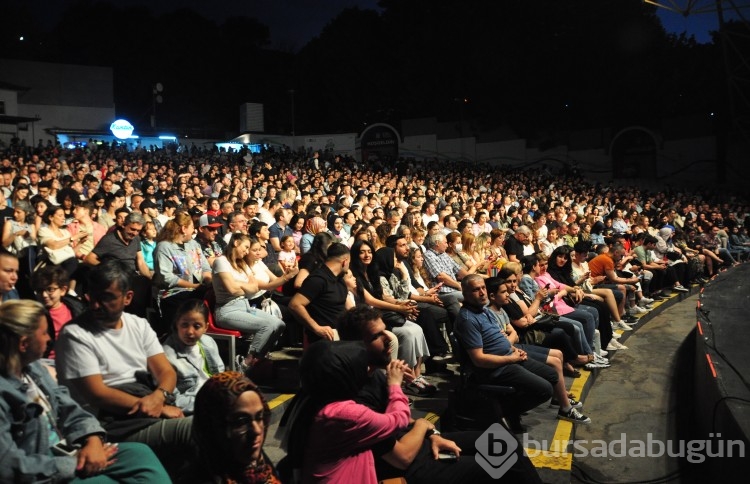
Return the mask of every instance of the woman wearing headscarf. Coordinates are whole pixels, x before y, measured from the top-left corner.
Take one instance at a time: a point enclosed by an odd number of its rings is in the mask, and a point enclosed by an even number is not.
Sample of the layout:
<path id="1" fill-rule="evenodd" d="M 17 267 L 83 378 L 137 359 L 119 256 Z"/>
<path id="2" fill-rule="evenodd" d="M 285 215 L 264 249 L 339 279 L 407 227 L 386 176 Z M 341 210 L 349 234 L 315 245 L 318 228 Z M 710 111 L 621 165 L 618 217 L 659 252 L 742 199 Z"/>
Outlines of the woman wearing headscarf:
<path id="1" fill-rule="evenodd" d="M 305 254 L 311 248 L 313 240 L 316 234 L 327 231 L 326 222 L 321 216 L 315 216 L 308 219 L 305 223 L 304 228 L 304 232 L 300 240 L 300 250 L 301 254 Z"/>
<path id="2" fill-rule="evenodd" d="M 194 464 L 190 474 L 179 480 L 187 483 L 210 482 L 249 484 L 274 484 L 280 482 L 272 463 L 262 449 L 270 423 L 271 411 L 263 394 L 253 382 L 241 373 L 232 370 L 214 375 L 205 382 L 196 396 L 193 423 L 193 434 L 196 438 L 198 459 Z"/>
<path id="3" fill-rule="evenodd" d="M 653 251 L 657 260 L 664 260 L 674 271 L 678 282 L 673 287 L 675 290 L 680 291 L 686 290 L 685 286 L 689 285 L 690 281 L 686 279 L 687 269 L 686 259 L 678 248 L 674 244 L 672 240 L 674 229 L 670 226 L 663 226 L 658 232 L 656 245 Z"/>
<path id="4" fill-rule="evenodd" d="M 410 416 L 408 401 L 401 389 L 405 367 L 404 362 L 392 360 L 386 368 L 388 391 L 388 402 L 385 413 L 379 413 L 355 401 L 360 390 L 368 381 L 368 353 L 362 343 L 322 341 L 311 344 L 300 364 L 301 390 L 295 398 L 295 414 L 289 423 L 288 446 L 288 455 L 291 467 L 301 474 L 301 481 L 306 483 L 319 482 L 354 482 L 366 484 L 378 483 L 371 446 L 388 438 L 408 425 Z"/>

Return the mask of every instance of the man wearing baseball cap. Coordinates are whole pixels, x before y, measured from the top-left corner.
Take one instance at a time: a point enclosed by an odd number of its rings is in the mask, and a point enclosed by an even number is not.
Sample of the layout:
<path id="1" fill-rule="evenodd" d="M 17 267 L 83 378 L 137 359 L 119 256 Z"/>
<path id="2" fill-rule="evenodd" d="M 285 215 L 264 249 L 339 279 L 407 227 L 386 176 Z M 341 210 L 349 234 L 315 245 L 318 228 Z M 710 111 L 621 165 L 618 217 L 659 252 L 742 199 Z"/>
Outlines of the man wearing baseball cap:
<path id="1" fill-rule="evenodd" d="M 223 224 L 214 217 L 203 213 L 198 219 L 198 224 L 199 229 L 195 239 L 201 247 L 204 255 L 211 267 L 215 259 L 223 254 L 225 246 L 221 237 L 217 237 L 218 230 Z"/>

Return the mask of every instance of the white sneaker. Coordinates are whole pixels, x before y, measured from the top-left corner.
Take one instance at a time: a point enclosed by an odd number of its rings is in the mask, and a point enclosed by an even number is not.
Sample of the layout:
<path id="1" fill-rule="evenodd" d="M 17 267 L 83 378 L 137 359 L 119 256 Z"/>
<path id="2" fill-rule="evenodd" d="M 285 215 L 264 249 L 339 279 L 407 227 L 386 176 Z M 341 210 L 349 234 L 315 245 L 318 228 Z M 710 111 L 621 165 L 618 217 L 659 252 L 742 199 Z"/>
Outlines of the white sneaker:
<path id="1" fill-rule="evenodd" d="M 620 350 L 626 350 L 629 348 L 618 341 L 613 339 L 609 343 L 607 347 L 607 350 L 613 351 Z"/>
<path id="2" fill-rule="evenodd" d="M 600 356 L 605 357 L 608 355 L 608 351 L 606 350 L 600 350 L 599 353 Z"/>
<path id="3" fill-rule="evenodd" d="M 620 339 L 622 335 L 622 334 L 615 332 L 613 332 L 612 337 L 614 339 Z"/>
<path id="4" fill-rule="evenodd" d="M 618 330 L 628 331 L 632 331 L 634 329 L 633 328 L 623 321 L 617 321 L 612 323 L 613 329 Z"/>
<path id="5" fill-rule="evenodd" d="M 641 307 L 637 305 L 631 307 L 628 311 L 628 313 L 634 316 L 640 314 L 644 314 L 648 312 L 648 310 Z"/>
<path id="6" fill-rule="evenodd" d="M 639 300 L 638 304 L 643 307 L 645 305 L 649 305 L 654 303 L 654 299 L 649 298 L 645 297 L 643 297 Z"/>
<path id="7" fill-rule="evenodd" d="M 593 353 L 594 359 L 593 361 L 596 363 L 609 364 L 609 360 L 608 359 L 596 354 L 597 353 Z"/>

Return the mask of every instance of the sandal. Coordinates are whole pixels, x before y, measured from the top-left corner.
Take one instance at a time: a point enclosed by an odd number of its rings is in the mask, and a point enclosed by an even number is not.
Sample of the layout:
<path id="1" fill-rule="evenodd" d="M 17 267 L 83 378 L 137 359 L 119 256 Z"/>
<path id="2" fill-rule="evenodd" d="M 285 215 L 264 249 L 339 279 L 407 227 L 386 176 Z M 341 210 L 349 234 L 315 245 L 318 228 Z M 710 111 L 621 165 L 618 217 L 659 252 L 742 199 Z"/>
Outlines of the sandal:
<path id="1" fill-rule="evenodd" d="M 563 368 L 563 372 L 564 376 L 575 378 L 577 378 L 581 377 L 581 374 L 579 370 L 575 369 L 570 370 L 566 368 Z"/>

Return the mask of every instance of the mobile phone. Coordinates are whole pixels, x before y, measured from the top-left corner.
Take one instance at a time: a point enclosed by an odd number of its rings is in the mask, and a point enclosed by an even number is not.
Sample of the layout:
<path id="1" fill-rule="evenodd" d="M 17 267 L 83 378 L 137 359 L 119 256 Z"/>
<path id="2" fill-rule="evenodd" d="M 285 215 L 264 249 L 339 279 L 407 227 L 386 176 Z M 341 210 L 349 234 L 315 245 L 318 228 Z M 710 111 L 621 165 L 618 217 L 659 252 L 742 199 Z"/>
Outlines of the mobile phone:
<path id="1" fill-rule="evenodd" d="M 78 454 L 79 450 L 78 446 L 69 445 L 64 439 L 54 445 L 52 448 L 53 455 L 58 456 L 69 456 L 74 457 Z"/>
<path id="2" fill-rule="evenodd" d="M 438 455 L 438 459 L 441 460 L 457 460 L 458 456 L 454 453 L 450 452 L 439 452 Z"/>
<path id="3" fill-rule="evenodd" d="M 549 289 L 551 284 L 552 283 L 548 283 L 545 285 L 545 289 Z"/>

